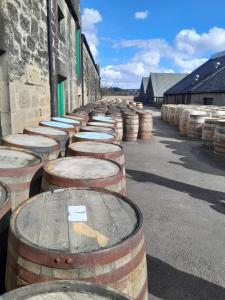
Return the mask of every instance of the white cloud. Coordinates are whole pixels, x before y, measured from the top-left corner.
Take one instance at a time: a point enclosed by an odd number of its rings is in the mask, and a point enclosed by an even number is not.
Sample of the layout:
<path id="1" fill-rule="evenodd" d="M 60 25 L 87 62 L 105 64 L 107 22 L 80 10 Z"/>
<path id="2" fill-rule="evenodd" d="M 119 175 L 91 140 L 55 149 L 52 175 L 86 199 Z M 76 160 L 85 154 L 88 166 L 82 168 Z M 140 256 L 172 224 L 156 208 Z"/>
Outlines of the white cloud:
<path id="1" fill-rule="evenodd" d="M 116 64 L 104 67 L 101 74 L 102 78 L 102 83 L 109 86 L 114 86 L 134 88 L 140 87 L 141 77 L 148 76 L 150 72 L 181 72 L 188 73 L 192 71 L 202 64 L 208 59 L 209 53 L 213 53 L 225 50 L 225 28 L 221 28 L 213 27 L 208 32 L 200 34 L 193 29 L 185 29 L 177 33 L 172 44 L 163 39 L 133 40 L 127 40 L 113 41 L 112 46 L 117 49 L 124 48 L 134 48 L 136 51 L 132 58 L 123 64 Z"/>
<path id="2" fill-rule="evenodd" d="M 149 11 L 147 10 L 143 11 L 137 12 L 136 11 L 134 15 L 135 19 L 139 19 L 143 20 L 147 18 L 148 18 L 149 14 Z"/>
<path id="3" fill-rule="evenodd" d="M 97 24 L 102 21 L 102 17 L 99 11 L 95 9 L 89 8 L 84 8 L 82 16 L 82 24 L 83 32 L 85 35 L 89 44 L 91 51 L 94 57 L 97 57 L 98 53 L 99 38 L 98 37 L 96 25 Z"/>

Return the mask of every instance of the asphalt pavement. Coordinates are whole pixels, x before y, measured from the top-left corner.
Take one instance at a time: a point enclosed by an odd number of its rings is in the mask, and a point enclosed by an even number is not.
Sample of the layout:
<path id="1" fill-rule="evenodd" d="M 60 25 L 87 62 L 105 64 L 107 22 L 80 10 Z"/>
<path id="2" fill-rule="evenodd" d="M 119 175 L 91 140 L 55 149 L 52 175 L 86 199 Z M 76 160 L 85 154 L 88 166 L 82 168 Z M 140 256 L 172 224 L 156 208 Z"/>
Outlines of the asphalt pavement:
<path id="1" fill-rule="evenodd" d="M 123 145 L 125 149 L 127 174 L 128 196 L 141 208 L 144 218 L 145 235 L 147 246 L 147 253 L 149 288 L 149 299 L 154 300 L 158 299 L 169 300 L 225 300 L 225 161 L 225 157 L 216 155 L 210 150 L 204 148 L 200 141 L 191 141 L 180 137 L 178 129 L 160 120 L 160 114 L 158 110 L 152 109 L 154 120 L 154 130 L 152 139 L 146 141 L 142 140 L 132 143 L 124 142 Z"/>

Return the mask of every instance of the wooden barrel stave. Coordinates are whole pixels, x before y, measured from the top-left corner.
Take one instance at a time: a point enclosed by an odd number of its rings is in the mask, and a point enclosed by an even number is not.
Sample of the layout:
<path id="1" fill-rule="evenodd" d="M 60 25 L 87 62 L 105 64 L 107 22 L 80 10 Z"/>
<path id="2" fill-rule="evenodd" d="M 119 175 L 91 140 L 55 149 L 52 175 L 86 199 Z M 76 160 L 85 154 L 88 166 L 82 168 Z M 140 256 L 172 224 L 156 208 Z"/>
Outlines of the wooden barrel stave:
<path id="1" fill-rule="evenodd" d="M 147 139 L 151 138 L 152 134 L 152 115 L 149 113 L 138 113 L 139 117 L 139 125 L 138 134 L 138 138 L 143 139 Z"/>
<path id="2" fill-rule="evenodd" d="M 97 132 L 81 132 L 74 135 L 72 141 L 75 142 L 92 141 L 99 142 L 112 143 L 116 143 L 116 139 L 115 136 L 111 135 L 112 134 L 108 134 Z"/>
<path id="3" fill-rule="evenodd" d="M 135 299 L 146 299 L 147 291 L 146 251 L 142 225 L 142 221 L 135 230 L 135 232 L 121 243 L 112 248 L 108 248 L 107 252 L 101 250 L 97 252 L 75 253 L 66 253 L 63 250 L 50 252 L 47 248 L 38 249 L 29 244 L 23 245 L 23 242 L 16 237 L 14 230 L 11 230 L 9 241 L 9 252 L 7 270 L 7 289 L 9 290 L 17 287 L 19 282 L 22 284 L 27 284 L 52 280 L 77 279 L 113 287 L 131 296 Z M 114 220 L 120 222 L 121 226 L 126 226 L 127 230 L 121 232 L 122 236 L 127 232 L 130 227 L 131 222 L 128 216 L 120 219 L 117 212 L 122 209 L 118 201 L 113 201 L 111 197 L 117 194 L 108 195 L 104 190 L 104 198 L 110 211 L 110 213 Z M 106 214 L 104 208 L 99 216 L 99 199 L 94 197 L 94 202 L 89 208 L 93 214 L 101 218 L 101 214 Z M 62 196 L 63 190 L 57 192 L 56 198 L 50 206 L 53 207 L 60 200 L 66 199 Z M 37 196 L 29 200 L 19 208 L 37 200 Z M 50 193 L 47 193 L 49 198 L 54 196 Z M 106 232 L 112 229 L 104 227 Z M 50 226 L 51 221 L 44 226 Z M 17 273 L 17 277 L 19 281 L 16 280 L 15 273 Z M 40 204 L 36 203 L 35 209 Z M 102 230 L 102 225 L 101 227 L 96 230 Z M 12 223 L 12 225 L 15 219 L 15 214 Z M 131 215 L 135 216 L 130 211 Z M 38 197 L 44 197 L 43 195 Z"/>

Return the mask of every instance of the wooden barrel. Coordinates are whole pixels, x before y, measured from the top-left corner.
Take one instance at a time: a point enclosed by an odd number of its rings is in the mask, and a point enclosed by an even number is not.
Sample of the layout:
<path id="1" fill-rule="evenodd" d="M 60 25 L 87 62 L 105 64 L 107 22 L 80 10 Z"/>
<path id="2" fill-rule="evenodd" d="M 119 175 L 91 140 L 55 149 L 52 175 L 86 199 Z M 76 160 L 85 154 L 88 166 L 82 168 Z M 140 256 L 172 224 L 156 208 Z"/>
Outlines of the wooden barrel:
<path id="1" fill-rule="evenodd" d="M 7 186 L 0 182 L 0 295 L 5 292 L 5 276 L 6 266 L 7 250 L 8 236 L 8 232 L 12 207 L 9 188 Z"/>
<path id="2" fill-rule="evenodd" d="M 116 131 L 114 129 L 105 127 L 95 126 L 82 126 L 80 130 L 80 132 L 99 132 L 108 134 L 116 136 Z"/>
<path id="3" fill-rule="evenodd" d="M 0 146 L 0 181 L 7 185 L 10 189 L 12 204 L 12 209 L 16 208 L 20 203 L 29 198 L 29 196 L 31 181 L 34 176 L 42 167 L 42 158 L 37 154 L 33 152 L 27 150 L 16 148 Z"/>
<path id="4" fill-rule="evenodd" d="M 113 135 L 99 132 L 79 132 L 74 135 L 72 140 L 74 141 L 72 142 L 77 142 L 92 141 L 101 142 L 110 143 L 114 143 L 116 142 L 116 138 Z"/>
<path id="5" fill-rule="evenodd" d="M 138 138 L 143 139 L 147 139 L 151 138 L 152 134 L 152 126 L 153 128 L 152 119 L 152 115 L 153 114 L 142 111 L 144 112 L 138 112 L 139 120 L 139 125 Z"/>
<path id="6" fill-rule="evenodd" d="M 81 122 L 73 119 L 60 117 L 54 117 L 53 116 L 52 121 L 63 123 L 65 123 L 71 125 L 75 128 L 75 132 L 79 132 L 81 126 Z"/>
<path id="7" fill-rule="evenodd" d="M 135 106 L 139 109 L 143 109 L 143 103 L 141 102 L 134 102 Z"/>
<path id="8" fill-rule="evenodd" d="M 204 124 L 206 117 L 206 112 L 202 111 L 192 111 L 190 114 L 189 122 L 188 127 L 188 138 L 192 139 L 201 140 L 202 132 L 202 128 Z"/>
<path id="9" fill-rule="evenodd" d="M 187 107 L 184 105 L 177 105 L 177 106 L 174 119 L 174 125 L 179 127 L 180 123 L 180 119 L 183 109 Z"/>
<path id="10" fill-rule="evenodd" d="M 89 124 L 86 125 L 90 126 L 94 126 L 103 127 L 110 128 L 116 130 L 116 124 L 103 122 L 97 122 L 99 121 L 91 122 L 93 121 L 87 123 Z"/>
<path id="11" fill-rule="evenodd" d="M 126 295 L 121 293 L 117 290 L 91 283 L 72 280 L 62 280 L 56 281 L 46 282 L 28 285 L 12 291 L 0 296 L 0 300 L 16 300 L 20 299 L 35 300 L 69 300 L 67 299 L 74 300 L 130 300 L 134 299 Z"/>
<path id="12" fill-rule="evenodd" d="M 53 128 L 41 126 L 30 126 L 32 127 L 27 127 L 24 129 L 24 133 L 26 134 L 37 135 L 43 136 L 54 140 L 58 142 L 60 146 L 61 153 L 61 157 L 65 157 L 66 147 L 68 143 L 68 139 L 69 137 L 67 133 L 61 130 L 60 130 Z"/>
<path id="13" fill-rule="evenodd" d="M 206 118 L 205 121 L 204 125 L 203 123 L 202 134 L 202 142 L 204 146 L 208 147 L 213 148 L 214 139 L 215 129 L 217 125 L 219 119 L 217 118 Z"/>
<path id="14" fill-rule="evenodd" d="M 39 154 L 42 157 L 44 164 L 49 161 L 55 159 L 59 156 L 60 152 L 60 148 L 59 144 L 55 140 L 47 138 L 42 136 L 26 134 L 16 134 L 14 135 L 9 135 L 2 138 L 2 142 L 4 146 L 16 147 L 26 149 L 34 152 Z"/>
<path id="15" fill-rule="evenodd" d="M 167 116 L 167 120 L 169 124 L 174 125 L 175 125 L 175 117 L 176 113 L 177 105 L 168 105 Z"/>
<path id="16" fill-rule="evenodd" d="M 180 127 L 179 125 L 180 131 L 180 135 L 183 137 L 187 137 L 188 133 L 188 128 L 189 124 L 190 114 L 193 109 L 191 108 L 187 108 L 183 110 L 180 118 Z"/>
<path id="17" fill-rule="evenodd" d="M 65 123 L 50 121 L 43 121 L 39 122 L 40 127 L 41 126 L 53 128 L 64 131 L 65 132 L 69 135 L 69 143 L 71 143 L 72 139 L 73 134 L 74 136 L 75 131 L 75 127 L 71 125 Z"/>
<path id="18" fill-rule="evenodd" d="M 105 123 L 114 124 L 116 125 L 117 122 L 112 117 L 104 116 L 105 117 L 101 116 L 94 116 L 93 118 L 92 116 L 91 122 L 101 122 Z"/>
<path id="19" fill-rule="evenodd" d="M 40 194 L 21 204 L 12 216 L 10 224 L 6 285 L 7 291 L 23 285 L 51 280 L 62 280 L 66 279 L 87 281 L 100 284 L 114 288 L 136 299 L 147 299 L 146 249 L 143 228 L 142 216 L 138 207 L 125 197 L 103 190 L 92 190 L 62 189 L 57 191 Z"/>
<path id="20" fill-rule="evenodd" d="M 88 121 L 86 118 L 79 117 L 70 115 L 64 115 L 63 118 L 66 118 L 75 120 L 80 122 L 82 126 L 86 126 L 86 125 Z"/>
<path id="21" fill-rule="evenodd" d="M 123 115 L 124 131 L 123 138 L 125 141 L 129 141 L 132 142 L 137 140 L 138 133 L 139 129 L 139 118 L 137 114 L 131 113 L 126 113 L 124 114 Z"/>
<path id="22" fill-rule="evenodd" d="M 58 159 L 54 161 L 48 163 L 44 168 L 44 172 L 42 182 L 42 190 L 45 191 L 50 190 L 59 189 L 63 187 L 89 187 L 94 188 L 98 187 L 103 188 L 125 195 L 126 191 L 124 188 L 124 178 L 121 166 L 114 162 L 108 160 L 102 159 L 98 159 L 91 157 L 79 156 L 74 157 L 70 157 Z"/>
<path id="23" fill-rule="evenodd" d="M 214 151 L 215 153 L 225 155 L 225 120 L 221 120 L 223 119 L 219 120 L 218 119 L 217 125 L 215 129 L 214 138 Z"/>
<path id="24" fill-rule="evenodd" d="M 122 146 L 109 143 L 94 142 L 90 142 L 88 141 L 86 142 L 81 142 L 71 144 L 68 148 L 68 155 L 71 156 L 88 156 L 96 158 L 105 159 L 107 159 L 113 161 L 117 163 L 121 166 L 123 174 L 124 190 L 126 195 L 126 177 L 125 164 L 124 151 Z"/>

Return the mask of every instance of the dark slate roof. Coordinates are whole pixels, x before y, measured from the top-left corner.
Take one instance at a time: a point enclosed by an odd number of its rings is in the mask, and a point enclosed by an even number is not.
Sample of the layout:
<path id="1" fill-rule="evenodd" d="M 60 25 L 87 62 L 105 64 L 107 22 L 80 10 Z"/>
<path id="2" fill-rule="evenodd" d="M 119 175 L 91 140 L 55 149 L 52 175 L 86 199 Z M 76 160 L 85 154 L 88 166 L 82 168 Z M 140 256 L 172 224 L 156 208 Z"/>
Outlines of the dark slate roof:
<path id="1" fill-rule="evenodd" d="M 211 86 L 210 80 L 206 80 L 214 76 L 217 72 L 225 66 L 225 56 L 223 53 L 222 56 L 216 55 L 202 65 L 183 79 L 168 90 L 164 93 L 167 95 L 193 93 L 197 92 L 197 88 L 201 86 L 201 84 L 205 83 L 205 84 L 206 85 L 202 85 L 201 91 L 205 93 L 208 88 L 206 83 L 210 83 L 210 89 L 213 90 L 213 87 Z M 221 79 L 223 78 L 218 75 L 217 79 L 215 80 L 216 81 L 218 86 L 218 81 L 223 80 Z M 205 87 L 205 90 L 203 90 L 203 86 Z M 200 88 L 199 90 L 198 92 L 200 92 Z"/>
<path id="2" fill-rule="evenodd" d="M 149 77 L 143 77 L 142 80 L 141 85 L 141 89 L 143 85 L 144 92 L 145 94 L 147 90 L 148 80 L 149 82 Z"/>
<path id="3" fill-rule="evenodd" d="M 210 76 L 201 83 L 198 85 L 193 89 L 193 93 L 212 93 L 225 92 L 225 66 L 219 69 L 219 70 L 212 75 Z"/>
<path id="4" fill-rule="evenodd" d="M 150 74 L 150 78 L 152 85 L 153 89 L 154 97 L 163 97 L 164 94 L 168 89 L 181 80 L 185 77 L 187 76 L 187 74 L 179 73 L 152 73 Z"/>

